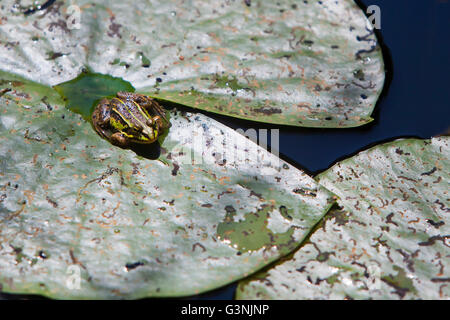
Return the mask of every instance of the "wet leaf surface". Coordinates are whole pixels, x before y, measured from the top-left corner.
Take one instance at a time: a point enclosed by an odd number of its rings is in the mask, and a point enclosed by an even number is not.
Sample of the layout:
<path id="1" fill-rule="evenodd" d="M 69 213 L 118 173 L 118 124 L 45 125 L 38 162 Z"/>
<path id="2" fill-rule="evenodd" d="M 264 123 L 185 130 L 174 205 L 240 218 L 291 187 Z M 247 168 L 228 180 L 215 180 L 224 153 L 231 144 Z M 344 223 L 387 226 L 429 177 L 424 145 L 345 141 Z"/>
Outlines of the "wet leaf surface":
<path id="1" fill-rule="evenodd" d="M 295 126 L 318 127 L 353 127 L 363 125 L 371 121 L 371 114 L 384 82 L 384 68 L 381 50 L 374 33 L 363 12 L 352 0 L 296 1 L 254 1 L 249 7 L 242 1 L 229 1 L 218 4 L 210 1 L 185 2 L 176 0 L 166 1 L 152 1 L 146 5 L 136 2 L 74 0 L 70 2 L 56 1 L 40 10 L 33 10 L 28 1 L 6 0 L 2 5 L 0 13 L 7 17 L 7 23 L 0 24 L 0 68 L 44 84 L 55 85 L 75 78 L 86 66 L 95 72 L 124 78 L 133 84 L 137 91 L 196 108 L 244 119 Z"/>
<path id="2" fill-rule="evenodd" d="M 53 89 L 6 73 L 0 73 L 0 228 L 0 287 L 3 292 L 42 295 L 57 298 L 137 298 L 153 296 L 181 296 L 195 294 L 219 287 L 246 276 L 294 249 L 326 212 L 332 203 L 331 194 L 310 177 L 266 151 L 235 131 L 203 115 L 171 111 L 171 128 L 160 148 L 161 154 L 157 160 L 146 159 L 132 151 L 114 147 L 95 133 L 89 122 L 64 107 L 64 101 Z"/>
<path id="3" fill-rule="evenodd" d="M 67 108 L 74 112 L 81 114 L 86 121 L 91 121 L 92 112 L 96 104 L 102 99 L 106 97 L 115 97 L 118 91 L 134 92 L 135 90 L 133 86 L 128 82 L 121 79 L 106 75 L 84 72 L 78 77 L 70 81 L 54 86 L 54 88 L 64 100 Z"/>
<path id="4" fill-rule="evenodd" d="M 377 146 L 339 163 L 317 177 L 319 182 L 338 196 L 343 209 L 332 209 L 319 229 L 312 234 L 310 238 L 291 258 L 279 263 L 275 267 L 241 282 L 238 288 L 237 297 L 243 299 L 449 299 L 450 295 L 450 231 L 449 200 L 450 137 L 442 137 L 429 140 L 405 139 Z"/>

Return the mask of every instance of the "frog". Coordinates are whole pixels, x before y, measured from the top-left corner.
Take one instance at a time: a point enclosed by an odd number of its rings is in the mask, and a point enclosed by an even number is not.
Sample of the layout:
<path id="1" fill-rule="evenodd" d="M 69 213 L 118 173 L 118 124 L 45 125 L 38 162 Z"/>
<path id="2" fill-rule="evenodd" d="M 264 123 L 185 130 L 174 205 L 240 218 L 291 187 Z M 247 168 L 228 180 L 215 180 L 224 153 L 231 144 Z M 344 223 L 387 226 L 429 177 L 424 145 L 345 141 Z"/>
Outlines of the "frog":
<path id="1" fill-rule="evenodd" d="M 162 106 L 155 100 L 143 94 L 121 91 L 116 93 L 116 96 L 111 98 L 104 98 L 97 104 L 92 113 L 92 123 L 94 128 L 98 134 L 116 146 L 124 148 L 130 147 L 133 143 L 140 144 L 152 144 L 171 126 L 166 116 L 166 112 Z"/>

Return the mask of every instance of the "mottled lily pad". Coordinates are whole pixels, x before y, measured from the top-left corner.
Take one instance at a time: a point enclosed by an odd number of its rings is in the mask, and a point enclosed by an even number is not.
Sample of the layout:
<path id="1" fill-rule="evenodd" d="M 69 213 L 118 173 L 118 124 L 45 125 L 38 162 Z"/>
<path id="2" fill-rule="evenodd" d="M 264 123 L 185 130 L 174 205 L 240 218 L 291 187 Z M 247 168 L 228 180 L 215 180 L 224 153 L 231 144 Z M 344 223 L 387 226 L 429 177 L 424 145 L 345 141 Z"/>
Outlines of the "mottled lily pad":
<path id="1" fill-rule="evenodd" d="M 37 294 L 58 298 L 136 298 L 152 296 L 181 296 L 195 294 L 221 286 L 246 276 L 294 249 L 328 210 L 332 202 L 331 194 L 315 182 L 312 178 L 281 160 L 235 131 L 203 115 L 171 111 L 171 128 L 163 143 L 157 161 L 137 156 L 133 151 L 116 148 L 95 133 L 89 122 L 64 107 L 64 102 L 53 89 L 4 73 L 0 73 L 0 288 L 3 292 Z"/>
<path id="2" fill-rule="evenodd" d="M 335 209 L 330 212 L 321 226 L 299 250 L 289 259 L 268 270 L 240 283 L 237 296 L 242 299 L 450 299 L 450 199 L 448 191 L 450 178 L 450 137 L 441 137 L 429 140 L 405 139 L 375 147 L 337 164 L 317 177 L 320 183 L 339 196 L 339 202 L 345 209 Z"/>
<path id="3" fill-rule="evenodd" d="M 266 1 L 181 1 L 175 0 L 153 1 L 144 5 L 137 1 L 91 1 L 85 0 L 57 1 L 42 10 L 30 10 L 28 1 L 9 0 L 1 2 L 0 15 L 8 17 L 7 22 L 0 23 L 0 68 L 51 86 L 73 79 L 87 66 L 94 72 L 120 77 L 131 82 L 137 91 L 196 108 L 240 118 L 286 125 L 312 127 L 353 127 L 363 125 L 371 121 L 371 114 L 384 83 L 384 68 L 382 54 L 372 26 L 360 8 L 351 0 L 296 1 L 292 0 Z"/>

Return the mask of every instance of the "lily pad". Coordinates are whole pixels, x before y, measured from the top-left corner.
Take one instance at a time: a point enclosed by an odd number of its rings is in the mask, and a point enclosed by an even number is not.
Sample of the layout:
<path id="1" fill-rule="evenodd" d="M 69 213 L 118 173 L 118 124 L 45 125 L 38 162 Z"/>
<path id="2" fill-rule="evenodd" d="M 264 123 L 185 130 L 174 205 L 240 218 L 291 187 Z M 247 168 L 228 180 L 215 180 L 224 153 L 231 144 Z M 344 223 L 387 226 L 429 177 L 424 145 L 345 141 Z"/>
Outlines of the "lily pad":
<path id="1" fill-rule="evenodd" d="M 66 103 L 66 107 L 72 111 L 82 115 L 85 120 L 90 121 L 93 110 L 100 100 L 106 97 L 114 97 L 119 91 L 133 92 L 135 91 L 134 87 L 127 81 L 107 75 L 84 72 L 78 77 L 70 81 L 54 86 L 54 88 L 63 98 Z"/>
<path id="2" fill-rule="evenodd" d="M 7 0 L 1 3 L 0 14 L 8 17 L 7 23 L 0 24 L 0 69 L 18 74 L 29 79 L 51 86 L 73 79 L 86 67 L 95 72 L 124 78 L 133 84 L 137 91 L 196 108 L 244 119 L 294 126 L 343 128 L 363 125 L 373 120 L 370 116 L 384 83 L 384 68 L 382 54 L 372 26 L 360 8 L 351 0 L 296 1 L 292 0 L 268 1 L 226 1 L 219 4 L 207 0 L 187 1 L 153 1 L 145 5 L 135 1 L 91 1 L 85 0 L 57 1 L 41 10 L 29 9 L 30 1 Z"/>
<path id="3" fill-rule="evenodd" d="M 449 254 L 450 240 L 449 191 L 450 171 L 450 137 L 441 137 L 430 140 L 406 139 L 380 145 L 341 162 L 318 176 L 318 181 L 338 196 L 338 202 L 345 209 L 335 209 L 330 212 L 321 226 L 299 250 L 290 258 L 263 273 L 258 274 L 240 283 L 237 295 L 239 299 L 450 299 L 450 258 Z"/>
<path id="4" fill-rule="evenodd" d="M 3 292 L 37 294 L 58 298 L 128 298 L 182 296 L 195 294 L 221 286 L 246 276 L 293 250 L 327 211 L 333 201 L 330 193 L 320 186 L 312 178 L 276 157 L 235 131 L 203 115 L 171 111 L 171 128 L 161 146 L 161 155 L 156 161 L 139 156 L 132 151 L 114 147 L 95 133 L 89 122 L 64 107 L 64 102 L 55 90 L 2 72 L 0 91 L 0 287 Z"/>

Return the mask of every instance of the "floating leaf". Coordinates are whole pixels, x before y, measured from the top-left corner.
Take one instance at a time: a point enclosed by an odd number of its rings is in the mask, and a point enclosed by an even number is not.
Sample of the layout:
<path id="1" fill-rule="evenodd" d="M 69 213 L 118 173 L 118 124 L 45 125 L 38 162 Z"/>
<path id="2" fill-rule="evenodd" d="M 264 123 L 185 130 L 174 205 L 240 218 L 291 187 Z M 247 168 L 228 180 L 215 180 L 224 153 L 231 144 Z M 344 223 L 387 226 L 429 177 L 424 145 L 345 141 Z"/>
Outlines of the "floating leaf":
<path id="1" fill-rule="evenodd" d="M 382 54 L 372 27 L 361 9 L 351 0 L 296 1 L 290 0 L 252 2 L 249 7 L 242 1 L 213 2 L 205 0 L 183 2 L 177 1 L 156 1 L 143 5 L 139 2 L 74 0 L 69 2 L 56 1 L 44 10 L 22 13 L 28 9 L 18 10 L 17 0 L 6 0 L 0 9 L 1 14 L 8 17 L 7 23 L 0 24 L 0 39 L 4 45 L 0 46 L 0 69 L 12 72 L 41 83 L 52 85 L 74 79 L 85 66 L 96 72 L 124 78 L 133 84 L 137 91 L 196 108 L 240 118 L 287 125 L 313 127 L 351 127 L 363 125 L 371 121 L 371 114 L 384 82 L 384 70 Z"/>
<path id="2" fill-rule="evenodd" d="M 246 276 L 294 249 L 331 206 L 331 194 L 302 172 L 284 162 L 233 130 L 201 114 L 182 113 L 175 110 L 171 112 L 171 128 L 161 147 L 158 160 L 150 160 L 137 155 L 133 151 L 116 148 L 96 134 L 89 122 L 63 107 L 64 102 L 53 89 L 15 77 L 2 72 L 0 107 L 0 287 L 3 292 L 40 294 L 56 298 L 136 298 L 152 296 L 179 296 L 195 294 L 224 285 Z"/>
<path id="3" fill-rule="evenodd" d="M 72 111 L 81 114 L 83 118 L 89 121 L 93 110 L 95 106 L 102 98 L 114 96 L 120 91 L 134 92 L 135 90 L 133 86 L 128 82 L 121 79 L 106 75 L 89 73 L 85 72 L 78 77 L 70 81 L 58 85 L 54 87 L 57 92 L 63 97 L 64 97 L 68 108 Z"/>
<path id="4" fill-rule="evenodd" d="M 338 202 L 346 209 L 335 209 L 329 213 L 321 226 L 292 257 L 273 268 L 240 283 L 238 290 L 238 298 L 245 299 L 436 299 L 450 299 L 450 260 L 449 256 L 450 238 L 450 201 L 448 191 L 450 176 L 450 137 L 443 137 L 430 140 L 409 139 L 396 141 L 378 146 L 339 163 L 317 177 L 321 184 L 339 196 Z"/>

